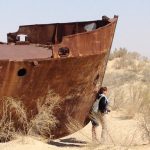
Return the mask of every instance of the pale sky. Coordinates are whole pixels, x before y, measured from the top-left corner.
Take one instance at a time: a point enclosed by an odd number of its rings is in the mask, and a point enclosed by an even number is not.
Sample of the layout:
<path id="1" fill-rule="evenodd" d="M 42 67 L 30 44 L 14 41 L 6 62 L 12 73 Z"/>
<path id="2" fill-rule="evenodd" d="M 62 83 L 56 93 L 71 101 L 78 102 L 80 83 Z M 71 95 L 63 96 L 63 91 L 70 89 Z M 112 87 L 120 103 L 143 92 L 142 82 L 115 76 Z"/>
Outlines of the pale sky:
<path id="1" fill-rule="evenodd" d="M 138 52 L 144 56 L 150 57 L 150 0 L 0 0 L 0 41 L 6 41 L 6 36 L 8 32 L 14 32 L 18 30 L 19 25 L 38 24 L 48 23 L 80 21 L 100 19 L 102 15 L 107 15 L 108 17 L 112 17 L 115 15 L 119 15 L 119 19 L 114 40 L 113 42 L 112 51 L 114 48 L 125 47 L 130 51 L 134 51 Z"/>

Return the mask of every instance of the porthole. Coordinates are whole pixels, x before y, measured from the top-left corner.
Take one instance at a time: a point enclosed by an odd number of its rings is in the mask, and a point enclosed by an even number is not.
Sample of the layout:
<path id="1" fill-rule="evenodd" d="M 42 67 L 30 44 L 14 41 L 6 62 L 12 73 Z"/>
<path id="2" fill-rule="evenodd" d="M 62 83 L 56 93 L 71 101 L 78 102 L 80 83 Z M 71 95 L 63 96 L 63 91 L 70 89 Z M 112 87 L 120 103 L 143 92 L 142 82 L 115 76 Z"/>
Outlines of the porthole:
<path id="1" fill-rule="evenodd" d="M 59 48 L 59 49 L 58 53 L 60 57 L 67 57 L 69 54 L 69 48 L 67 47 L 63 47 Z"/>
<path id="2" fill-rule="evenodd" d="M 25 68 L 21 68 L 20 70 L 19 68 L 17 75 L 21 77 L 25 76 L 27 74 L 27 70 Z"/>

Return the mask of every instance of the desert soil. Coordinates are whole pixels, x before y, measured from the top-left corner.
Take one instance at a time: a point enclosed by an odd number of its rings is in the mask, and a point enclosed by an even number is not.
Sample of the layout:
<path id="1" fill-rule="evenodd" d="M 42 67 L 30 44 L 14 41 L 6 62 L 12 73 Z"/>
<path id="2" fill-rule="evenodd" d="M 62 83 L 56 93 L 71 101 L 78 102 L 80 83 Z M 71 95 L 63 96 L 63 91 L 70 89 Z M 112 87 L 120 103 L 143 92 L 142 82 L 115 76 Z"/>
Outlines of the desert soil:
<path id="1" fill-rule="evenodd" d="M 18 137 L 17 139 L 7 143 L 1 143 L 0 146 L 0 150 L 34 150 L 32 149 L 39 150 L 69 150 L 100 150 L 150 150 L 150 146 L 147 135 L 145 129 L 141 127 L 141 125 L 138 120 L 137 117 L 132 118 L 126 114 L 123 110 L 121 111 L 122 110 L 118 111 L 111 111 L 111 113 L 107 115 L 108 133 L 106 142 L 102 144 L 96 144 L 92 143 L 91 136 L 91 123 L 90 123 L 85 127 L 81 130 L 73 134 L 63 138 L 51 141 L 46 141 L 38 140 L 32 137 Z M 101 129 L 101 125 L 98 129 L 98 137 L 100 137 Z"/>

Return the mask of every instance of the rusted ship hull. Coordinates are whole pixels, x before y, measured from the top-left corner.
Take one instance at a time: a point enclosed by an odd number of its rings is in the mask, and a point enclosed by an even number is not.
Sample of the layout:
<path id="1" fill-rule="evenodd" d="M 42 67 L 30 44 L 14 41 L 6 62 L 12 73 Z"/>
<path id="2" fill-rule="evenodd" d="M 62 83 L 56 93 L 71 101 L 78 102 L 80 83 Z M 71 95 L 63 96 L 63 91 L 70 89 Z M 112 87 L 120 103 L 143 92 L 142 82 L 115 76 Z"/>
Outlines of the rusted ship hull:
<path id="1" fill-rule="evenodd" d="M 117 17 L 107 20 L 109 22 L 107 24 L 92 31 L 80 33 L 64 36 L 60 42 L 52 45 L 52 58 L 49 57 L 45 58 L 35 58 L 31 59 L 25 58 L 21 60 L 16 58 L 16 60 L 6 60 L 5 57 L 0 60 L 0 97 L 1 99 L 5 96 L 10 97 L 16 97 L 21 99 L 27 110 L 28 114 L 28 119 L 33 118 L 38 112 L 37 107 L 37 103 L 39 99 L 45 97 L 48 91 L 52 91 L 59 96 L 60 108 L 57 108 L 54 113 L 55 116 L 59 122 L 56 124 L 56 128 L 52 132 L 55 138 L 61 137 L 70 134 L 66 126 L 69 122 L 69 116 L 75 120 L 80 124 L 85 125 L 86 120 L 91 107 L 93 103 L 95 94 L 94 90 L 96 86 L 100 87 L 102 82 L 112 43 L 117 21 Z M 66 56 L 59 55 L 59 51 L 61 47 L 66 48 L 66 46 L 69 50 Z M 15 33 L 15 37 L 19 33 L 27 34 L 29 31 L 25 29 L 21 30 Z M 9 34 L 8 43 L 13 42 L 13 38 L 14 34 Z M 37 43 L 43 44 L 47 41 L 41 40 L 36 38 Z M 17 75 L 21 69 L 23 76 Z M 42 103 L 44 103 L 44 99 L 42 99 Z M 2 106 L 2 102 L 1 100 L 0 106 Z M 20 46 L 19 44 L 14 46 Z M 31 43 L 35 43 L 34 41 Z"/>

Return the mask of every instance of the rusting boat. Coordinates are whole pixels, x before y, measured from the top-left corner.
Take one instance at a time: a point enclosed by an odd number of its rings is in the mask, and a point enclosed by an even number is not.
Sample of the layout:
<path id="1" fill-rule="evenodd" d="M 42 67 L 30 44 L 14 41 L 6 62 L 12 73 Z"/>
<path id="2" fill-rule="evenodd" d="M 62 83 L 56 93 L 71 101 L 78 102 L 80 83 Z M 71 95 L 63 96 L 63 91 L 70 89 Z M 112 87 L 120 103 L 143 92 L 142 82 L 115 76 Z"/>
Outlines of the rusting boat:
<path id="1" fill-rule="evenodd" d="M 4 96 L 11 97 L 19 97 L 27 109 L 29 119 L 37 114 L 37 102 L 40 97 L 45 97 L 49 90 L 52 91 L 59 96 L 61 103 L 60 109 L 57 109 L 54 114 L 58 121 L 59 121 L 55 128 L 52 132 L 55 138 L 61 137 L 70 134 L 66 126 L 68 122 L 68 116 L 72 118 L 81 124 L 84 125 L 90 109 L 94 100 L 94 90 L 96 86 L 100 87 L 103 79 L 112 43 L 118 18 L 116 15 L 111 19 L 105 16 L 103 16 L 101 20 L 79 22 L 63 23 L 32 25 L 20 26 L 18 31 L 7 35 L 8 40 L 8 44 L 0 43 L 0 96 L 1 100 Z M 2 104 L 2 99 L 0 102 L 0 107 Z"/>

